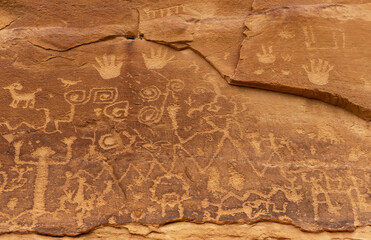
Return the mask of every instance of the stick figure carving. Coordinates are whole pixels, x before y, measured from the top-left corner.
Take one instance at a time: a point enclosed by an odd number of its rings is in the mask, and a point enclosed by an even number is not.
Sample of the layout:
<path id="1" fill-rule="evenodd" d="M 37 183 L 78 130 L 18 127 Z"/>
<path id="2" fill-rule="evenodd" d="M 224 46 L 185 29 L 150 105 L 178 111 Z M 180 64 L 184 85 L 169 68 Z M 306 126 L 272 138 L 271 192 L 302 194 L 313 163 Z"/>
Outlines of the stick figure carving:
<path id="1" fill-rule="evenodd" d="M 25 102 L 23 108 L 34 108 L 35 102 L 35 94 L 43 90 L 40 88 L 39 87 L 36 91 L 28 93 L 22 92 L 20 92 L 23 88 L 22 84 L 18 83 L 12 83 L 12 84 L 6 87 L 3 87 L 3 89 L 5 89 L 9 90 L 10 93 L 13 100 L 12 101 L 9 106 L 15 108 L 17 108 L 20 101 L 21 103 L 21 101 Z"/>
<path id="2" fill-rule="evenodd" d="M 74 136 L 69 138 L 64 138 L 62 142 L 66 145 L 67 151 L 64 161 L 52 161 L 48 158 L 56 153 L 49 147 L 41 147 L 36 149 L 31 155 L 34 158 L 39 160 L 34 162 L 28 161 L 21 161 L 20 156 L 21 148 L 23 144 L 23 141 L 19 141 L 14 143 L 13 145 L 15 149 L 15 157 L 14 162 L 17 164 L 36 165 L 36 175 L 34 193 L 34 202 L 33 209 L 36 214 L 42 214 L 45 210 L 45 194 L 48 182 L 48 173 L 50 165 L 62 165 L 66 164 L 71 160 L 72 156 L 72 145 L 76 139 Z"/>

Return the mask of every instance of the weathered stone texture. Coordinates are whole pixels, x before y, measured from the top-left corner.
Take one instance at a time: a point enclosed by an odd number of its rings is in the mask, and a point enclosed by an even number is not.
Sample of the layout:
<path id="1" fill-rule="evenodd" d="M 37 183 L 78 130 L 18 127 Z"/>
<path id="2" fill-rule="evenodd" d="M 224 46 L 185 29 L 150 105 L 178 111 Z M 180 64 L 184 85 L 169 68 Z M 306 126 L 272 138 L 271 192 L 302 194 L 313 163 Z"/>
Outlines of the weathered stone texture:
<path id="1" fill-rule="evenodd" d="M 282 8 L 248 16 L 245 22 L 247 29 L 245 33 L 247 37 L 242 44 L 240 59 L 235 74 L 232 78 L 231 83 L 258 87 L 285 92 L 318 99 L 344 108 L 367 120 L 371 119 L 371 88 L 368 74 L 371 70 L 370 62 L 371 54 L 371 47 L 367 40 L 371 27 L 370 23 L 371 17 L 371 4 L 364 4 L 360 5 L 319 5 Z"/>
<path id="2" fill-rule="evenodd" d="M 371 216 L 371 131 L 370 127 L 371 57 L 370 36 L 371 6 L 368 1 L 130 1 L 42 1 L 0 1 L 0 132 L 0 232 L 5 239 L 11 239 L 21 233 L 75 236 L 105 225 L 121 228 L 118 232 L 129 238 L 178 239 L 238 238 L 247 234 L 253 239 L 342 239 L 367 239 Z M 86 238 L 110 237 L 115 240 L 116 229 L 106 226 L 88 234 Z"/>

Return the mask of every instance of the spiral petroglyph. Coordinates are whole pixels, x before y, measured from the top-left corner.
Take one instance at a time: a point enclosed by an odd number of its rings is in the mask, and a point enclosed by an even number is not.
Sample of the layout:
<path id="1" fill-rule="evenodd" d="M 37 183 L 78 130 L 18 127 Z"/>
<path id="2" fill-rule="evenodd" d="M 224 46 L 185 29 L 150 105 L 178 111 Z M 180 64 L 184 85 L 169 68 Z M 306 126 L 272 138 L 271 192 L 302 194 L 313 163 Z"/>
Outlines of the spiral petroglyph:
<path id="1" fill-rule="evenodd" d="M 370 45 L 368 41 L 371 30 L 370 4 L 363 0 L 307 0 L 245 1 L 210 0 L 206 2 L 185 0 L 177 1 L 65 1 L 59 4 L 47 0 L 33 1 L 1 1 L 0 8 L 0 156 L 0 239 L 10 239 L 14 236 L 29 239 L 51 236 L 64 238 L 141 239 L 315 239 L 368 239 L 371 215 L 370 154 L 371 150 L 370 113 Z"/>

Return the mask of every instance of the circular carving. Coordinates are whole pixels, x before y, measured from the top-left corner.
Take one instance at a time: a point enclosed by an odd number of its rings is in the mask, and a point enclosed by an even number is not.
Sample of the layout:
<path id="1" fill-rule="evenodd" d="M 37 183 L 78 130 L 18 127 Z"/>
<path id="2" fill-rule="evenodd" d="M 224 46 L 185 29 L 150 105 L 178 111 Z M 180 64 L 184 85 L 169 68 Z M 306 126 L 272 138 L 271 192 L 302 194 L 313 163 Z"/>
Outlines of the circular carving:
<path id="1" fill-rule="evenodd" d="M 102 149 L 108 150 L 113 149 L 119 146 L 119 141 L 117 137 L 111 134 L 107 134 L 102 136 L 101 136 L 99 140 L 99 144 Z"/>
<path id="2" fill-rule="evenodd" d="M 161 91 L 155 86 L 148 86 L 150 87 L 146 87 L 140 90 L 140 93 L 139 93 L 142 98 L 148 101 L 155 101 L 160 97 Z"/>
<path id="3" fill-rule="evenodd" d="M 74 90 L 69 92 L 68 91 L 65 95 L 65 98 L 67 102 L 73 105 L 84 104 L 90 99 L 87 98 L 86 91 L 84 90 Z"/>
<path id="4" fill-rule="evenodd" d="M 184 89 L 185 84 L 184 83 L 182 80 L 178 79 L 174 79 L 169 82 L 168 87 L 171 91 L 175 92 L 179 92 Z"/>
<path id="5" fill-rule="evenodd" d="M 129 102 L 127 101 L 122 101 L 110 105 L 106 107 L 105 106 L 104 112 L 105 116 L 106 116 L 112 120 L 115 121 L 123 121 L 128 115 L 129 106 Z"/>
<path id="6" fill-rule="evenodd" d="M 117 99 L 118 93 L 116 88 L 109 88 L 105 89 L 95 89 L 91 90 L 94 92 L 94 103 L 111 103 L 115 101 Z"/>
<path id="7" fill-rule="evenodd" d="M 146 124 L 152 124 L 158 121 L 159 121 L 160 116 L 160 112 L 159 109 L 153 106 L 148 106 L 143 108 L 139 111 L 139 115 L 138 118 L 139 122 Z"/>

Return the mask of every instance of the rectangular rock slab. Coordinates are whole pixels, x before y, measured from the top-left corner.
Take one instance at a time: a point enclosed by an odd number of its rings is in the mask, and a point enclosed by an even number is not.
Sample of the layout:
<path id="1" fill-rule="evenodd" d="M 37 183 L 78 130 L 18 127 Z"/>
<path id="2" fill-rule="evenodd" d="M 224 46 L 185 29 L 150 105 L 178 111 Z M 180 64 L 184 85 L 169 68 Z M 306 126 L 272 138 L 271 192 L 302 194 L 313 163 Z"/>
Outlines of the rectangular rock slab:
<path id="1" fill-rule="evenodd" d="M 263 88 L 318 99 L 344 108 L 367 120 L 371 120 L 371 79 L 370 74 L 371 46 L 368 39 L 371 31 L 371 4 L 362 4 L 360 5 L 318 5 L 284 8 L 251 15 L 247 18 L 245 24 L 248 29 L 245 33 L 247 37 L 241 46 L 240 59 L 234 77 L 230 80 L 232 84 Z"/>

